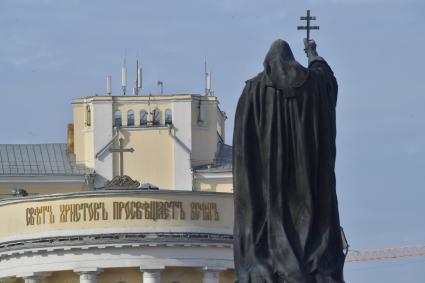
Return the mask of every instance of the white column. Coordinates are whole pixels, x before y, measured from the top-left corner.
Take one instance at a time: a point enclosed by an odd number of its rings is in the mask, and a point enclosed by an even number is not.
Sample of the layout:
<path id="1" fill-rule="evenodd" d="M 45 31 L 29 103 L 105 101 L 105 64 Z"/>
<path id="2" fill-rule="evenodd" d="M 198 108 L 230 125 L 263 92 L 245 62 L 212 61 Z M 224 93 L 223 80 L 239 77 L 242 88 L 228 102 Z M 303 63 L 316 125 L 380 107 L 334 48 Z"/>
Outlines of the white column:
<path id="1" fill-rule="evenodd" d="M 141 268 L 141 270 L 143 273 L 143 283 L 160 283 L 161 281 L 161 273 L 163 269 L 163 268 L 150 269 L 146 268 Z"/>
<path id="2" fill-rule="evenodd" d="M 25 283 L 42 283 L 42 278 L 44 278 L 40 275 L 32 275 L 30 276 L 25 276 L 21 278 L 23 278 Z"/>
<path id="3" fill-rule="evenodd" d="M 216 268 L 204 267 L 200 269 L 203 273 L 203 279 L 202 283 L 219 283 L 219 272 L 224 270 L 224 268 Z"/>
<path id="4" fill-rule="evenodd" d="M 51 273 L 47 272 L 27 272 L 29 273 L 19 274 L 16 276 L 19 277 L 23 279 L 25 283 L 42 283 L 44 277 L 47 277 L 51 275 Z"/>
<path id="5" fill-rule="evenodd" d="M 78 273 L 80 278 L 80 283 L 97 283 L 98 275 L 102 270 L 97 268 L 82 268 L 78 269 L 75 269 L 74 272 Z"/>
<path id="6" fill-rule="evenodd" d="M 81 272 L 79 273 L 80 279 L 80 283 L 97 283 L 98 272 Z"/>

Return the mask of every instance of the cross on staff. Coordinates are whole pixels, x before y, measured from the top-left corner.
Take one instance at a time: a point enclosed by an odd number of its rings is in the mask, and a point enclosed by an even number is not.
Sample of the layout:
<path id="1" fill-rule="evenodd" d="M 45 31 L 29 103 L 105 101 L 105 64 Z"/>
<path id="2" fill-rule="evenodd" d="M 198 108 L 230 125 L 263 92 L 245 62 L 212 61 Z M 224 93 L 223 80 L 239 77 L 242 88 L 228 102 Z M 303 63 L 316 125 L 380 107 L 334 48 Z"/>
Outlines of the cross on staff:
<path id="1" fill-rule="evenodd" d="M 310 16 L 310 10 L 307 10 L 307 15 L 305 16 L 300 17 L 300 20 L 305 20 L 306 22 L 306 26 L 299 26 L 298 25 L 297 30 L 306 30 L 307 32 L 307 43 L 309 42 L 310 38 L 310 30 L 319 30 L 319 26 L 311 26 L 310 21 L 315 20 L 316 20 L 316 17 L 314 16 Z"/>
<path id="2" fill-rule="evenodd" d="M 119 140 L 119 149 L 112 149 L 114 148 L 109 149 L 109 152 L 113 153 L 114 152 L 119 152 L 120 154 L 119 159 L 120 157 L 120 176 L 123 176 L 124 174 L 124 152 L 134 152 L 134 148 L 125 149 L 123 144 L 124 140 L 125 139 L 121 138 Z"/>

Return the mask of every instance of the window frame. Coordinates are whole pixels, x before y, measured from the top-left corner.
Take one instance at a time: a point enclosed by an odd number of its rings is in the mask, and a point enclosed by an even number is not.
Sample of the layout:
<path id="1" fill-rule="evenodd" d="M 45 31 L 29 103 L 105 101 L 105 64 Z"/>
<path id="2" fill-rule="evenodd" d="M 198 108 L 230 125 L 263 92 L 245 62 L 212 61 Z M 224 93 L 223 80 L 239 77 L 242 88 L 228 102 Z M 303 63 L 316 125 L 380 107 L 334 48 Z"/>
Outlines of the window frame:
<path id="1" fill-rule="evenodd" d="M 127 126 L 131 127 L 135 126 L 135 114 L 133 110 L 131 109 L 130 108 L 127 112 Z M 132 122 L 130 125 L 130 117 L 132 117 Z"/>

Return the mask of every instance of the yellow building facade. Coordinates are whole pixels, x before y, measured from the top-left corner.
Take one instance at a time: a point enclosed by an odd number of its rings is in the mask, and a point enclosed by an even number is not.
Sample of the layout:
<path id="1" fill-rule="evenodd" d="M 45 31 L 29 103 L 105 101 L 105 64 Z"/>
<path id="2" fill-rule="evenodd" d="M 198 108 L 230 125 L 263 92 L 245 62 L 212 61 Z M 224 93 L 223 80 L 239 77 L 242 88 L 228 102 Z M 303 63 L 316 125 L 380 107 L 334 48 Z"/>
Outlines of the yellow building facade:
<path id="1" fill-rule="evenodd" d="M 234 282 L 232 242 L 233 220 L 233 209 L 231 161 L 231 147 L 225 144 L 225 113 L 221 111 L 217 97 L 186 94 L 142 96 L 95 96 L 72 100 L 74 122 L 68 126 L 68 141 L 63 144 L 50 144 L 0 145 L 0 253 L 0 282 L 60 283 L 133 283 Z"/>

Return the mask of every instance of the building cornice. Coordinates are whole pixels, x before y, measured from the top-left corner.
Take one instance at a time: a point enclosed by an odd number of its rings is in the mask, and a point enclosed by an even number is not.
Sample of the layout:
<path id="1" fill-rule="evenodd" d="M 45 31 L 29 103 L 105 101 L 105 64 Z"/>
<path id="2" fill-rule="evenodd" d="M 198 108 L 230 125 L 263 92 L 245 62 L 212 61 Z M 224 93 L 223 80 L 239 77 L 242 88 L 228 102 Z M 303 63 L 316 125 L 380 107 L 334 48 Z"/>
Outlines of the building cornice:
<path id="1" fill-rule="evenodd" d="M 208 246 L 221 247 L 232 247 L 233 241 L 233 234 L 197 233 L 179 233 L 173 232 L 171 233 L 122 233 L 94 235 L 52 237 L 2 243 L 0 246 L 0 260 L 5 257 L 30 253 L 50 252 L 57 251 L 81 249 L 85 250 L 90 249 L 102 249 L 110 247 L 117 248 L 127 247 L 160 246 L 183 246 L 187 247 L 192 246 L 199 246 L 204 247 Z"/>
<path id="2" fill-rule="evenodd" d="M 230 181 L 228 180 L 233 180 L 233 175 L 231 170 L 229 170 L 223 169 L 222 171 L 208 172 L 201 172 L 195 171 L 194 176 L 195 180 L 219 180 L 223 181 L 225 180 Z"/>
<path id="3" fill-rule="evenodd" d="M 72 100 L 72 104 L 76 105 L 81 104 L 87 104 L 103 102 L 110 103 L 110 102 L 123 103 L 128 103 L 153 102 L 177 102 L 197 100 L 201 100 L 207 102 L 214 102 L 218 101 L 217 97 L 213 96 L 206 96 L 194 94 L 174 94 L 172 95 L 157 95 L 129 96 L 92 96 L 84 98 L 77 98 Z"/>
<path id="4" fill-rule="evenodd" d="M 161 189 L 159 190 L 143 190 L 139 189 L 127 190 L 107 190 L 100 189 L 93 191 L 87 191 L 64 193 L 50 194 L 42 195 L 28 196 L 20 198 L 8 198 L 0 199 L 0 206 L 15 203 L 21 203 L 37 201 L 78 198 L 104 197 L 107 196 L 136 196 L 147 195 L 145 196 L 154 195 L 168 195 L 191 196 L 227 196 L 232 197 L 234 193 L 220 192 L 212 192 L 190 191 Z"/>

